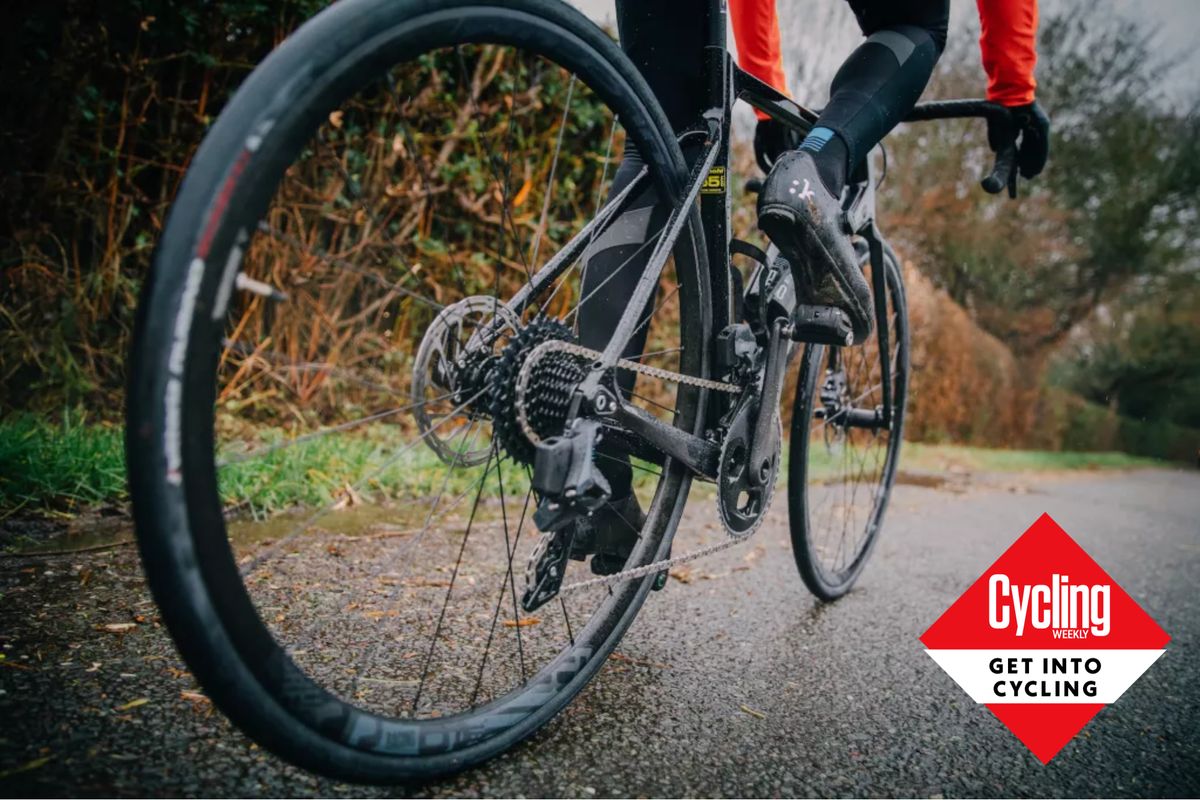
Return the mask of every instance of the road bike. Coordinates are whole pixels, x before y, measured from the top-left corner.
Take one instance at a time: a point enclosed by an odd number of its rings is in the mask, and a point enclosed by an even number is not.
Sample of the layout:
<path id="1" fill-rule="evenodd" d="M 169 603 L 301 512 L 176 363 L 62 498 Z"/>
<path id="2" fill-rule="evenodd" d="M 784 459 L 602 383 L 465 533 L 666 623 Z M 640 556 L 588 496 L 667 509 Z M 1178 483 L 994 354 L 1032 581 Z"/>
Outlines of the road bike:
<path id="1" fill-rule="evenodd" d="M 128 394 L 127 453 L 138 540 L 150 588 L 183 658 L 214 703 L 255 741 L 294 764 L 345 780 L 388 783 L 451 773 L 500 753 L 542 727 L 592 679 L 670 568 L 750 539 L 770 507 L 778 475 L 786 467 L 790 526 L 798 568 L 810 591 L 827 602 L 849 591 L 875 545 L 896 472 L 910 377 L 908 320 L 901 269 L 875 224 L 875 162 L 860 166 L 844 199 L 845 219 L 875 293 L 875 333 L 852 348 L 846 317 L 837 309 L 798 305 L 791 270 L 773 252 L 730 235 L 730 135 L 734 100 L 743 100 L 803 135 L 817 116 L 736 67 L 726 49 L 724 0 L 704 4 L 710 39 L 702 57 L 710 105 L 686 131 L 673 131 L 646 83 L 609 35 L 565 4 L 551 0 L 343 0 L 314 17 L 256 68 L 223 110 L 194 157 L 170 214 L 140 301 Z M 636 198 L 653 189 L 659 201 L 655 227 L 624 263 L 644 263 L 631 296 L 612 306 L 621 316 L 607 347 L 583 347 L 575 330 L 581 310 L 604 292 L 587 274 L 590 247 L 630 218 Z M 575 536 L 587 518 L 610 501 L 605 462 L 627 464 L 646 513 L 618 570 L 596 575 Z M 713 486 L 698 502 L 715 503 L 724 530 L 687 547 L 673 540 L 694 481 Z M 911 118 L 994 117 L 1004 110 L 976 100 L 921 105 Z M 800 361 L 785 465 L 781 407 L 783 381 L 793 360 Z M 645 164 L 623 190 L 611 191 L 612 176 L 628 145 Z M 1004 151 L 986 182 L 990 191 L 1015 186 L 1014 152 Z M 626 345 L 642 334 L 647 344 L 631 355 Z"/>

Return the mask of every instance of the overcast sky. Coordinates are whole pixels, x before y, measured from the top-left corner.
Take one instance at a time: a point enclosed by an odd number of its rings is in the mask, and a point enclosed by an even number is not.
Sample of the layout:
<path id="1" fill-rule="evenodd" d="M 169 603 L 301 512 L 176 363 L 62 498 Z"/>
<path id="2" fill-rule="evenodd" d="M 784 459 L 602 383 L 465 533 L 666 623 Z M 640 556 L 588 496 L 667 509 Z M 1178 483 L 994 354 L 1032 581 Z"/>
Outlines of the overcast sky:
<path id="1" fill-rule="evenodd" d="M 1158 28 L 1158 42 L 1164 54 L 1179 55 L 1183 61 L 1173 75 L 1171 85 L 1165 88 L 1176 98 L 1184 102 L 1193 101 L 1200 96 L 1200 0 L 1109 0 L 1095 4 L 1098 13 L 1107 13 L 1101 9 L 1110 8 L 1123 15 L 1145 21 Z M 567 0 L 600 22 L 613 21 L 614 0 Z M 964 24 L 974 15 L 975 3 L 970 0 L 953 0 L 952 7 L 955 24 Z M 841 10 L 821 7 L 842 4 L 841 0 L 791 0 L 787 4 L 780 2 L 780 9 L 803 2 L 812 2 L 816 13 Z M 843 25 L 846 29 L 846 51 L 852 48 L 859 35 L 847 13 Z M 1050 8 L 1056 0 L 1043 0 L 1042 8 Z M 788 26 L 788 19 L 782 19 L 781 26 L 786 33 Z"/>

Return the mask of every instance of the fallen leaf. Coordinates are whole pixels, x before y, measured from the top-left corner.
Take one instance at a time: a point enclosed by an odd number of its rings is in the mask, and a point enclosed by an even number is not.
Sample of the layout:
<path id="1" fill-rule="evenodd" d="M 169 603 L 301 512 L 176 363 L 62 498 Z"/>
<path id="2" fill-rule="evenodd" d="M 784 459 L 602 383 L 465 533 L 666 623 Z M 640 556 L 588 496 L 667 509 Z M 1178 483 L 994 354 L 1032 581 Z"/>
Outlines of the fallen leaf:
<path id="1" fill-rule="evenodd" d="M 343 124 L 344 112 L 340 110 L 335 110 L 329 114 L 329 121 L 332 126 L 339 129 L 341 128 Z"/>
<path id="2" fill-rule="evenodd" d="M 149 703 L 150 702 L 149 698 L 143 698 L 138 698 L 120 706 L 115 708 L 114 710 L 120 712 L 129 710 Z"/>
<path id="3" fill-rule="evenodd" d="M 691 568 L 685 566 L 674 568 L 669 570 L 669 576 L 684 584 L 690 584 L 693 579 Z"/>
<path id="4" fill-rule="evenodd" d="M 6 778 L 12 775 L 36 769 L 42 767 L 51 760 L 54 756 L 44 756 L 32 760 L 21 765 L 7 770 L 0 771 L 0 779 Z"/>
<path id="5" fill-rule="evenodd" d="M 205 694 L 193 691 L 180 691 L 180 697 L 194 704 L 208 704 L 212 702 Z"/>
<path id="6" fill-rule="evenodd" d="M 745 705 L 741 705 L 740 710 L 747 714 L 748 714 L 759 719 L 766 719 L 766 714 L 760 711 L 751 708 Z"/>
<path id="7" fill-rule="evenodd" d="M 512 204 L 513 208 L 517 208 L 524 204 L 530 192 L 532 185 L 531 179 L 526 178 L 524 182 L 513 199 Z"/>
<path id="8" fill-rule="evenodd" d="M 540 618 L 534 617 L 528 617 L 518 620 L 504 620 L 502 624 L 506 627 L 511 628 L 518 628 L 531 626 L 539 624 L 541 622 Z"/>
<path id="9" fill-rule="evenodd" d="M 112 623 L 96 626 L 97 630 L 117 634 L 123 634 L 131 631 L 137 628 L 137 623 L 133 622 L 125 622 L 121 623 Z"/>

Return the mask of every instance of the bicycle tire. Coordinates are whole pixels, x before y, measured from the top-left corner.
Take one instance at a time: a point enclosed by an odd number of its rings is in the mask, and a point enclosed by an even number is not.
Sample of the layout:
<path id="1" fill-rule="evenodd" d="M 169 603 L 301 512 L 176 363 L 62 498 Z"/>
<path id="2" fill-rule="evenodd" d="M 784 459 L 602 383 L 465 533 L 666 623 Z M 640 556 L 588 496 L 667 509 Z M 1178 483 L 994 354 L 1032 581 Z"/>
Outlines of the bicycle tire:
<path id="1" fill-rule="evenodd" d="M 813 422 L 818 392 L 817 383 L 831 348 L 815 344 L 806 346 L 799 374 L 792 416 L 788 485 L 790 531 L 795 561 L 806 587 L 819 599 L 826 602 L 834 601 L 850 591 L 868 560 L 877 541 L 894 483 L 901 445 L 909 378 L 909 332 L 906 301 L 901 273 L 894 252 L 885 244 L 884 253 L 886 283 L 890 313 L 885 316 L 889 321 L 889 349 L 893 349 L 893 417 L 870 508 L 865 517 L 864 535 L 842 569 L 829 569 L 823 563 L 816 538 L 822 524 L 815 519 L 813 493 L 834 494 L 833 483 L 824 478 L 813 447 Z M 877 331 L 865 344 L 842 352 L 863 352 L 879 339 Z M 854 509 L 856 496 L 852 494 L 848 504 L 843 490 L 841 507 Z M 842 451 L 853 454 L 853 446 Z M 823 486 L 815 482 L 827 480 Z"/>
<path id="2" fill-rule="evenodd" d="M 687 168 L 668 121 L 643 78 L 611 39 L 579 12 L 556 0 L 511 0 L 491 3 L 462 0 L 342 0 L 307 22 L 254 71 L 227 106 L 199 149 L 173 207 L 139 304 L 128 388 L 126 449 L 138 542 L 150 589 L 187 665 L 218 708 L 254 740 L 289 762 L 336 779 L 379 784 L 421 780 L 461 770 L 502 752 L 548 723 L 591 679 L 631 623 L 654 581 L 654 575 L 614 588 L 609 611 L 522 689 L 457 717 L 403 721 L 370 714 L 322 689 L 297 668 L 260 620 L 248 596 L 224 530 L 214 471 L 214 376 L 220 327 L 208 318 L 239 230 L 251 230 L 304 136 L 331 113 L 340 98 L 387 65 L 439 46 L 485 42 L 523 47 L 573 71 L 619 115 L 664 196 L 679 196 Z M 685 321 L 701 343 L 711 341 L 707 271 L 698 211 L 693 210 L 674 252 Z M 646 530 L 653 532 L 634 549 L 631 566 L 666 556 L 688 494 L 689 471 L 668 461 Z M 699 434 L 704 421 L 705 392 L 679 392 L 679 423 Z M 682 356 L 699 376 L 709 360 L 701 346 Z"/>

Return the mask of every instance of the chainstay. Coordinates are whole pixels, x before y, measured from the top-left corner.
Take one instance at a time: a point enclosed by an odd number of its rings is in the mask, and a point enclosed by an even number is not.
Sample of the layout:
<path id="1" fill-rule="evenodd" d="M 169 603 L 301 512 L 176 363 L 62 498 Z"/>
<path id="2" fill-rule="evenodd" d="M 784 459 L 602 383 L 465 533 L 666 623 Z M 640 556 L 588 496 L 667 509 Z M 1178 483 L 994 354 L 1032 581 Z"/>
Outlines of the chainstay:
<path id="1" fill-rule="evenodd" d="M 723 541 L 679 555 L 608 575 L 595 577 L 563 586 L 558 591 L 559 595 L 596 586 L 612 586 L 626 581 L 635 580 L 721 551 L 750 540 L 761 526 L 761 519 L 750 531 L 737 537 L 729 536 Z M 517 419 L 524 435 L 535 445 L 541 441 L 527 419 L 524 402 L 529 381 L 538 360 L 552 352 L 563 352 L 595 361 L 603 356 L 602 352 L 563 340 L 551 340 L 542 343 L 532 350 L 522 366 L 515 389 Z M 687 375 L 625 359 L 619 359 L 616 366 L 650 377 L 685 385 L 733 394 L 741 393 L 743 389 L 738 385 Z M 543 533 L 526 566 L 526 582 L 529 583 L 535 565 L 548 545 L 553 534 Z"/>

